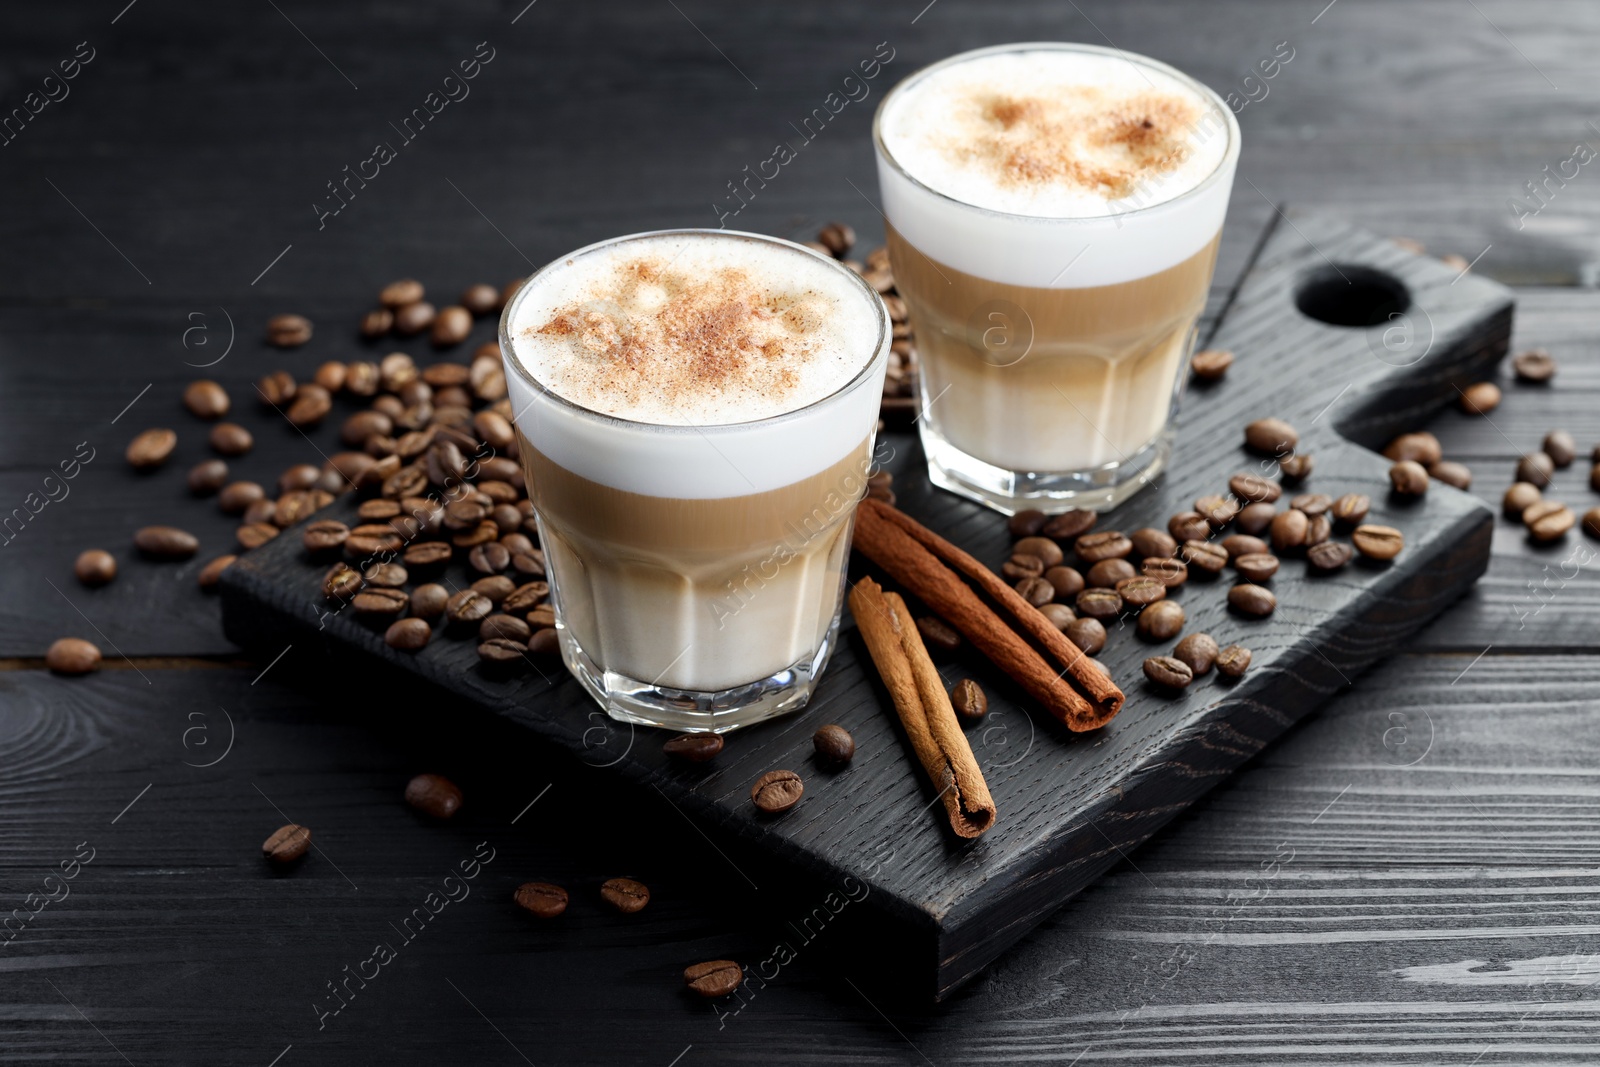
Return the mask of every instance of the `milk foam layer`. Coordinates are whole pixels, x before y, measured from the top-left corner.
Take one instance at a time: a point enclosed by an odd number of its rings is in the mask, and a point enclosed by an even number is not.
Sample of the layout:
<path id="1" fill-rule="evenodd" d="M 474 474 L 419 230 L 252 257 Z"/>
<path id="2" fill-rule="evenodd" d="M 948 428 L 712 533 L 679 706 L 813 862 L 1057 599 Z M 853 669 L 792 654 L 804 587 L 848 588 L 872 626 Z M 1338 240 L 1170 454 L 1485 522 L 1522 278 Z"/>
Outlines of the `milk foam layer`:
<path id="1" fill-rule="evenodd" d="M 752 494 L 794 483 L 834 464 L 872 430 L 890 336 L 886 310 L 877 296 L 846 268 L 799 245 L 773 238 L 727 231 L 690 231 L 640 235 L 590 246 L 554 262 L 535 275 L 502 313 L 502 341 L 515 420 L 532 444 L 550 459 L 576 474 L 615 488 L 647 495 L 704 499 Z"/>
<path id="2" fill-rule="evenodd" d="M 1153 274 L 1183 261 L 1210 242 L 1222 225 L 1239 149 L 1238 127 L 1230 110 L 1208 89 L 1154 60 L 1088 45 L 1018 44 L 965 53 L 910 76 L 881 103 L 875 125 L 880 181 L 888 219 L 913 246 L 933 260 L 990 280 L 1042 288 L 1080 288 L 1114 284 Z"/>

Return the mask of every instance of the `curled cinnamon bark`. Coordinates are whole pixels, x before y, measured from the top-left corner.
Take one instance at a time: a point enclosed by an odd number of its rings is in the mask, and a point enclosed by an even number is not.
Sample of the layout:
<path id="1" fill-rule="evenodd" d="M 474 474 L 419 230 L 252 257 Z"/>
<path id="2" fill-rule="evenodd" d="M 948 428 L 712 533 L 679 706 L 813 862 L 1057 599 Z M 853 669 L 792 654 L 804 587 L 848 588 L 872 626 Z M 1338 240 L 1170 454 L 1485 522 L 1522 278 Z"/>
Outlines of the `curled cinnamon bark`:
<path id="1" fill-rule="evenodd" d="M 968 638 L 987 657 L 1014 679 L 1069 729 L 1080 732 L 1100 728 L 1118 713 L 1125 697 L 1106 673 L 1012 588 L 968 554 L 893 507 L 868 498 L 858 506 L 854 546 Z M 1060 666 L 1051 665 L 1023 636 L 1034 639 Z M 992 609 L 963 578 L 963 574 L 997 605 Z M 1068 676 L 1088 694 L 1087 698 L 1068 683 Z"/>
<path id="2" fill-rule="evenodd" d="M 918 758 L 939 791 L 952 828 L 961 838 L 976 838 L 992 826 L 996 817 L 995 805 L 941 681 L 901 596 L 884 593 L 877 583 L 866 578 L 852 589 L 849 599 L 854 617 Z"/>

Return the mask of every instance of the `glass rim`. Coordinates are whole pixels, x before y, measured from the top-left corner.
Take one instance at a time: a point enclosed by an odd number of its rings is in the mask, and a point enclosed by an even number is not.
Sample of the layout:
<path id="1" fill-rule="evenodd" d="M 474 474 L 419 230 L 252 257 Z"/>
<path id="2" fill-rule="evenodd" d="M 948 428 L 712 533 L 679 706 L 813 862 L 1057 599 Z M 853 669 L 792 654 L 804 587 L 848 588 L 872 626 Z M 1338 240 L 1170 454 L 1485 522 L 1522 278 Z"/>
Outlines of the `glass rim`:
<path id="1" fill-rule="evenodd" d="M 842 263 L 796 241 L 770 235 L 706 227 L 682 227 L 638 232 L 604 239 L 553 258 L 524 279 L 502 310 L 498 332 L 503 362 L 540 395 L 577 415 L 605 423 L 662 433 L 710 433 L 733 432 L 795 419 L 854 390 L 885 356 L 893 336 L 887 308 L 880 295 L 862 277 Z M 649 422 L 604 413 L 571 400 L 538 380 L 517 356 L 510 329 L 513 313 L 541 277 L 573 260 L 615 245 L 672 236 L 692 237 L 727 237 L 783 246 L 825 262 L 852 279 L 873 303 L 879 331 L 877 339 L 860 369 L 838 388 L 798 408 L 775 415 L 738 422 L 702 424 L 676 424 Z M 513 412 L 512 421 L 515 426 L 517 412 Z"/>
<path id="2" fill-rule="evenodd" d="M 1039 41 L 989 46 L 958 53 L 915 70 L 900 81 L 880 101 L 872 122 L 872 140 L 879 158 L 887 162 L 894 171 L 917 188 L 938 199 L 964 209 L 1001 219 L 1037 224 L 1064 225 L 1099 223 L 1132 215 L 1142 215 L 1172 208 L 1196 197 L 1216 184 L 1230 160 L 1237 160 L 1241 139 L 1236 117 L 1216 91 L 1193 77 L 1159 60 L 1122 49 L 1077 42 Z M 1018 214 L 971 203 L 933 188 L 909 172 L 884 143 L 883 130 L 884 116 L 897 96 L 938 71 L 989 55 L 1049 51 L 1090 53 L 1121 58 L 1132 64 L 1161 72 L 1173 78 L 1210 103 L 1224 118 L 1228 144 L 1213 170 L 1194 186 L 1169 199 L 1145 206 L 1093 216 L 1054 216 Z"/>

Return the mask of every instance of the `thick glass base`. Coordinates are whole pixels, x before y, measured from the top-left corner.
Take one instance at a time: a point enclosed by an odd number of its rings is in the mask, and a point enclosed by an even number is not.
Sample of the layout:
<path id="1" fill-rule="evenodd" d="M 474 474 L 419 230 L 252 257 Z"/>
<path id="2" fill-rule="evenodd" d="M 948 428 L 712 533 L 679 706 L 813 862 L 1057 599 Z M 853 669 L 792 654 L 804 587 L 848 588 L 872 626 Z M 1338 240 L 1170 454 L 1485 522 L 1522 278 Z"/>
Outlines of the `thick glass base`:
<path id="1" fill-rule="evenodd" d="M 1174 439 L 1170 428 L 1130 457 L 1087 470 L 1056 472 L 1015 472 L 996 467 L 965 453 L 943 437 L 924 419 L 918 424 L 931 482 L 942 488 L 985 505 L 1008 516 L 1022 510 L 1035 509 L 1049 513 L 1075 508 L 1103 511 L 1115 507 L 1149 484 L 1166 466 Z"/>
<path id="2" fill-rule="evenodd" d="M 619 721 L 686 732 L 724 733 L 799 710 L 807 704 L 835 646 L 841 613 L 837 612 L 815 653 L 770 676 L 734 688 L 713 692 L 687 691 L 658 686 L 603 669 L 586 654 L 568 628 L 557 625 L 564 664 L 610 717 Z"/>

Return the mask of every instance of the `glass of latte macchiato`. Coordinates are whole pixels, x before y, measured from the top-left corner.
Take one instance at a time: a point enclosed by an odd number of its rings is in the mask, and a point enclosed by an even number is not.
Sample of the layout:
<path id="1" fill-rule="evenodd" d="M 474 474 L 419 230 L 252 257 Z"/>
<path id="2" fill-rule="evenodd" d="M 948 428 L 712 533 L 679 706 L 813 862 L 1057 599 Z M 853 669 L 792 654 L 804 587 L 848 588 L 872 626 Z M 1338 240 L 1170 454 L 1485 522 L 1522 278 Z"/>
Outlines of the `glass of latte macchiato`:
<path id="1" fill-rule="evenodd" d="M 803 707 L 836 641 L 853 514 L 866 486 L 892 330 L 883 302 L 861 278 L 839 263 L 786 240 L 726 231 L 686 230 L 641 234 L 602 242 L 561 257 L 530 277 L 502 313 L 501 341 L 523 465 L 540 529 L 563 657 L 569 669 L 614 719 L 684 730 L 722 732 Z"/>
<path id="2" fill-rule="evenodd" d="M 1171 449 L 1171 425 L 1210 281 L 1240 145 L 1238 126 L 1229 108 L 1207 88 L 1164 64 L 1128 53 L 1086 45 L 1041 43 L 989 48 L 958 55 L 909 76 L 880 103 L 874 133 L 891 260 L 898 292 L 906 300 L 921 366 L 921 437 L 934 483 L 1003 511 L 1115 506 L 1160 472 Z"/>

